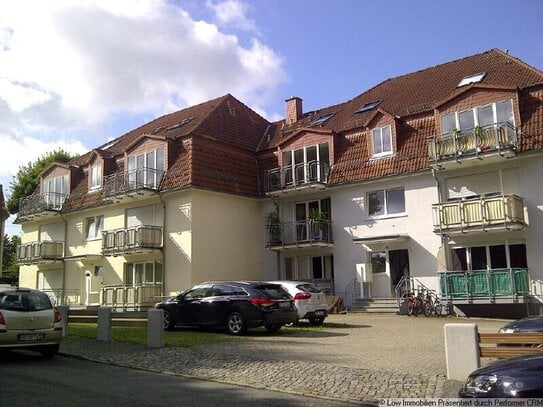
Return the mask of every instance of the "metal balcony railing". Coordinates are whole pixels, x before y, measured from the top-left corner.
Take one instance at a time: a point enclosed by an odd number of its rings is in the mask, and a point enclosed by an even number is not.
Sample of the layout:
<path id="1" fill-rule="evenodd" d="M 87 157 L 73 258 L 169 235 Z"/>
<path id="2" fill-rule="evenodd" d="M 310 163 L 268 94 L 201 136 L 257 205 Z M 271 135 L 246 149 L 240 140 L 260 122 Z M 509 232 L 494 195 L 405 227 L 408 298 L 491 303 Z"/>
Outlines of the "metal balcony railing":
<path id="1" fill-rule="evenodd" d="M 266 191 L 269 192 L 277 191 L 294 188 L 302 188 L 305 186 L 310 186 L 316 184 L 326 185 L 329 172 L 329 167 L 328 163 L 316 161 L 309 162 L 272 169 L 268 171 L 266 182 Z"/>
<path id="2" fill-rule="evenodd" d="M 131 253 L 137 252 L 143 249 L 157 249 L 162 248 L 163 242 L 163 231 L 162 227 L 156 226 L 141 225 L 135 227 L 112 230 L 102 232 L 102 251 L 104 255 L 109 255 Z"/>
<path id="3" fill-rule="evenodd" d="M 491 300 L 498 297 L 522 297 L 530 295 L 530 280 L 528 269 L 524 268 L 508 268 L 503 269 L 494 269 L 470 271 L 449 271 L 439 273 L 440 288 L 441 294 L 444 298 L 455 299 L 463 298 L 468 299 L 482 299 L 487 298 Z"/>
<path id="4" fill-rule="evenodd" d="M 106 198 L 122 195 L 144 189 L 151 190 L 158 190 L 165 171 L 144 167 L 122 173 L 117 173 L 103 177 L 103 193 Z"/>
<path id="5" fill-rule="evenodd" d="M 431 160 L 436 164 L 443 160 L 458 159 L 467 155 L 478 155 L 492 151 L 500 153 L 504 150 L 516 150 L 517 144 L 517 128 L 508 122 L 501 122 L 489 126 L 481 127 L 455 132 L 437 137 L 435 136 L 429 139 L 429 155 Z"/>
<path id="6" fill-rule="evenodd" d="M 434 232 L 442 234 L 458 232 L 456 233 L 461 233 L 472 230 L 485 230 L 501 228 L 506 229 L 521 229 L 525 227 L 526 223 L 524 215 L 524 209 L 523 200 L 516 195 L 502 195 L 491 197 L 482 197 L 471 199 L 463 199 L 442 203 L 432 205 Z"/>
<path id="7" fill-rule="evenodd" d="M 46 192 L 48 193 L 37 193 L 20 199 L 18 216 L 23 216 L 34 215 L 43 212 L 49 211 L 56 212 L 60 211 L 68 195 L 64 193 Z"/>
<path id="8" fill-rule="evenodd" d="M 40 242 L 35 242 L 19 245 L 17 248 L 17 262 L 20 264 L 27 264 L 38 263 L 44 261 L 54 261 L 63 259 L 64 255 L 64 242 L 58 241 L 44 241 Z"/>
<path id="9" fill-rule="evenodd" d="M 303 221 L 282 223 L 276 227 L 268 231 L 268 247 L 287 246 L 297 245 L 304 246 L 328 245 L 333 244 L 332 227 L 332 222 L 327 220 L 316 220 L 311 219 Z"/>
<path id="10" fill-rule="evenodd" d="M 162 283 L 158 282 L 154 283 L 139 284 L 133 286 L 123 285 L 107 285 L 102 288 L 101 298 L 102 306 L 106 306 L 118 310 L 138 310 L 152 307 L 156 303 L 163 300 L 162 294 L 163 292 Z"/>

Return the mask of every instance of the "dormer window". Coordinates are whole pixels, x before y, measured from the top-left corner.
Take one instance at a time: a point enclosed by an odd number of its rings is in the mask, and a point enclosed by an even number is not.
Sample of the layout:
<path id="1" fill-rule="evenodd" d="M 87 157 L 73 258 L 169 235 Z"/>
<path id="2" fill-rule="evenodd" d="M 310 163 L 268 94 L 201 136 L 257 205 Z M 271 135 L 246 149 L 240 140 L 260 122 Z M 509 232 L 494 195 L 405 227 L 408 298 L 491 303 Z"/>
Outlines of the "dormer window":
<path id="1" fill-rule="evenodd" d="M 134 155 L 128 157 L 128 171 L 127 176 L 129 189 L 135 189 L 146 188 L 157 189 L 164 173 L 165 166 L 164 157 L 164 148 L 154 149 L 140 154 Z"/>
<path id="2" fill-rule="evenodd" d="M 89 173 L 90 184 L 89 188 L 91 191 L 94 190 L 100 189 L 102 185 L 102 165 L 99 163 L 95 163 L 90 166 Z"/>
<path id="3" fill-rule="evenodd" d="M 60 210 L 69 192 L 68 189 L 68 175 L 64 175 L 58 177 L 46 179 L 42 180 L 42 193 L 44 202 L 48 208 L 56 210 Z"/>
<path id="4" fill-rule="evenodd" d="M 379 157 L 389 155 L 393 153 L 392 148 L 392 130 L 390 125 L 382 127 L 373 129 L 372 132 L 373 157 Z"/>

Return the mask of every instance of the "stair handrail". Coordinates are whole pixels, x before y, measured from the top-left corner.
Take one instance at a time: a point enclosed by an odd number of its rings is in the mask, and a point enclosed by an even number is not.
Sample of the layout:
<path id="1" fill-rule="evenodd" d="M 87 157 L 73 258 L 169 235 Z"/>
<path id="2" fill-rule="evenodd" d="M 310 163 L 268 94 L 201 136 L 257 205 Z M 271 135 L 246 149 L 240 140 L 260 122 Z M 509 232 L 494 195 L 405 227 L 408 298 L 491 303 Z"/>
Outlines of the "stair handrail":
<path id="1" fill-rule="evenodd" d="M 359 283 L 357 279 L 355 276 L 349 283 L 348 283 L 345 289 L 345 304 L 348 310 L 347 304 L 353 304 L 355 299 L 356 299 L 357 287 L 357 283 Z M 351 300 L 352 298 L 352 301 L 347 301 L 348 299 Z"/>
<path id="2" fill-rule="evenodd" d="M 395 287 L 396 299 L 398 307 L 400 309 L 400 303 L 402 298 L 404 294 L 408 293 L 412 293 L 416 296 L 417 295 L 422 294 L 423 296 L 430 295 L 433 301 L 439 298 L 436 290 L 430 289 L 419 280 L 413 277 L 407 276 L 402 276 L 402 277 Z"/>

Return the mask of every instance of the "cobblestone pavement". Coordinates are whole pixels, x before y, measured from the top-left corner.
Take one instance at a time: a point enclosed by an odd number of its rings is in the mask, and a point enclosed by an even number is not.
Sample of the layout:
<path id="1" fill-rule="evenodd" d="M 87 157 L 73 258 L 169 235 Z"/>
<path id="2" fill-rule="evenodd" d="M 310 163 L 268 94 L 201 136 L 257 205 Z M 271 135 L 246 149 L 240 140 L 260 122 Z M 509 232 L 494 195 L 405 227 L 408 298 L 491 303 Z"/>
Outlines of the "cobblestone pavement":
<path id="1" fill-rule="evenodd" d="M 288 334 L 264 335 L 258 332 L 230 341 L 188 349 L 176 348 L 151 349 L 138 345 L 114 342 L 109 344 L 88 340 L 66 340 L 61 346 L 62 353 L 118 365 L 266 389 L 357 403 L 374 402 L 381 398 L 398 397 L 455 397 L 461 383 L 447 380 L 444 349 L 443 326 L 447 323 L 477 323 L 481 332 L 496 332 L 506 321 L 500 320 L 410 317 L 393 315 L 349 313 L 345 315 L 330 315 L 322 329 L 294 331 Z"/>

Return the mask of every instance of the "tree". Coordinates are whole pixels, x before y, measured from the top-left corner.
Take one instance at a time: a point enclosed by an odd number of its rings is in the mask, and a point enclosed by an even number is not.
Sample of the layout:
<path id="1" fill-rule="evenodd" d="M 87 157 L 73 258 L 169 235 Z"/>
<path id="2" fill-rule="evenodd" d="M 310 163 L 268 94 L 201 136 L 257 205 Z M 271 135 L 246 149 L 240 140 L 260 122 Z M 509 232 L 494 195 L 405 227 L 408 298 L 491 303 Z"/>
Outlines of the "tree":
<path id="1" fill-rule="evenodd" d="M 7 234 L 4 236 L 3 259 L 2 270 L 7 271 L 11 277 L 16 277 L 18 273 L 17 256 L 16 258 L 17 247 L 21 242 L 20 236 L 14 235 L 10 238 Z"/>
<path id="2" fill-rule="evenodd" d="M 16 214 L 19 209 L 19 202 L 21 198 L 31 195 L 39 185 L 40 181 L 39 174 L 54 162 L 66 163 L 74 157 L 62 149 L 58 149 L 48 153 L 33 162 L 29 162 L 28 165 L 19 167 L 19 169 L 14 179 L 10 184 L 11 190 L 11 194 L 6 203 L 8 211 L 12 214 Z"/>

